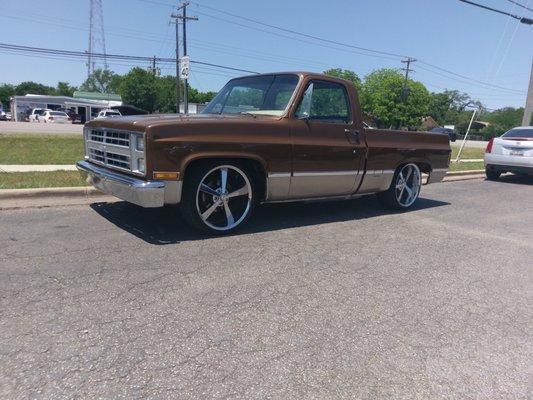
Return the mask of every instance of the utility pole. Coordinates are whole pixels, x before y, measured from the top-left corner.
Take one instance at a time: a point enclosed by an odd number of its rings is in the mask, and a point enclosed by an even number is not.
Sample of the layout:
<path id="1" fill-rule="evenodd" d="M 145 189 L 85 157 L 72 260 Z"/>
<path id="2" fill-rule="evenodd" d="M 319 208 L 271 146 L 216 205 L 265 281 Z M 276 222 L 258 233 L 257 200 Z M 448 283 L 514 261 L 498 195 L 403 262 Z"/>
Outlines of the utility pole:
<path id="1" fill-rule="evenodd" d="M 149 68 L 149 72 L 150 70 L 155 77 L 157 75 L 156 62 L 156 56 L 154 55 L 151 61 L 151 66 Z"/>
<path id="2" fill-rule="evenodd" d="M 524 126 L 528 126 L 533 125 L 533 63 L 532 61 L 532 65 L 530 78 L 528 91 L 526 101 L 523 118 L 522 125 Z"/>
<path id="3" fill-rule="evenodd" d="M 404 101 L 407 97 L 407 85 L 409 77 L 409 73 L 415 71 L 410 68 L 411 63 L 416 62 L 417 60 L 413 58 L 409 57 L 408 56 L 406 60 L 401 60 L 402 63 L 406 64 L 406 68 L 402 68 L 405 72 L 404 93 Z"/>
<path id="4" fill-rule="evenodd" d="M 186 57 L 187 55 L 187 41 L 186 24 L 188 20 L 198 20 L 198 17 L 188 17 L 186 13 L 186 9 L 190 2 L 185 1 L 178 6 L 177 11 L 182 10 L 182 15 L 176 14 L 172 14 L 172 16 L 176 22 L 176 69 L 177 81 L 178 83 L 180 74 L 178 61 L 179 59 L 178 31 L 178 21 L 182 20 L 183 34 L 183 49 L 184 53 L 183 56 Z M 183 77 L 184 95 L 184 113 L 187 114 L 188 112 L 188 81 L 187 77 Z M 178 114 L 179 112 L 179 101 L 178 102 Z M 178 85 L 176 90 L 180 91 L 179 90 Z M 179 94 L 179 92 L 177 96 L 179 100 Z"/>
<path id="5" fill-rule="evenodd" d="M 179 83 L 180 79 L 179 62 L 179 15 L 172 13 L 171 16 L 175 21 L 175 44 L 176 72 L 176 113 L 180 114 L 180 96 Z M 179 7 L 178 10 L 179 12 Z"/>

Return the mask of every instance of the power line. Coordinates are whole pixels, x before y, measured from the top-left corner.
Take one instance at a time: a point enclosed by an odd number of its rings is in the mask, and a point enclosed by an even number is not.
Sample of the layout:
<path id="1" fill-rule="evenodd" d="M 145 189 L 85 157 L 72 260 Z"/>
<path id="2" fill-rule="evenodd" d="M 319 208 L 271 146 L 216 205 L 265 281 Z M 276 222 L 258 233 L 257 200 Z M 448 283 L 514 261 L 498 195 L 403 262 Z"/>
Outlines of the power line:
<path id="1" fill-rule="evenodd" d="M 258 24 L 267 27 L 300 36 L 316 40 L 327 43 L 355 49 L 374 53 L 384 55 L 401 58 L 405 58 L 406 56 L 400 54 L 368 48 L 349 44 L 328 39 L 314 35 L 304 33 L 274 25 L 232 13 L 213 7 L 201 4 L 194 1 L 190 2 L 200 7 L 206 8 L 229 16 Z"/>
<path id="2" fill-rule="evenodd" d="M 472 82 L 479 83 L 476 86 L 482 85 L 488 87 L 494 88 L 511 92 L 524 93 L 523 91 L 514 89 L 506 88 L 501 86 L 488 83 L 460 74 L 454 72 L 438 66 L 433 64 L 428 63 L 421 60 L 419 60 L 419 63 L 430 67 L 446 73 L 460 78 L 466 79 L 468 81 L 458 81 L 464 83 L 473 84 Z M 445 76 L 445 75 L 438 73 L 438 72 L 426 69 L 427 70 L 438 75 Z M 450 80 L 454 78 L 448 77 Z"/>
<path id="3" fill-rule="evenodd" d="M 509 2 L 525 9 L 529 11 L 532 11 L 533 13 L 533 9 L 530 8 L 526 5 L 524 5 L 513 0 L 506 0 Z"/>
<path id="4" fill-rule="evenodd" d="M 259 31 L 275 35 L 310 44 L 333 49 L 338 51 L 342 51 L 381 58 L 392 59 L 392 57 L 381 56 L 374 54 L 369 54 L 361 53 L 327 45 L 325 44 L 321 44 L 280 34 L 262 29 L 253 27 L 224 19 L 223 19 L 208 15 L 210 17 L 221 20 L 251 29 L 259 30 Z M 425 63 L 427 66 L 435 68 L 447 73 L 469 80 L 469 82 L 462 82 L 473 85 L 472 81 L 484 86 L 485 87 L 491 87 L 500 90 L 504 90 L 521 93 L 524 92 L 514 89 L 506 88 L 486 82 L 484 82 L 454 72 L 437 66 L 433 64 L 420 61 L 421 63 Z M 119 34 L 114 35 L 119 36 L 146 40 L 160 42 L 159 40 L 153 40 L 145 37 L 148 35 L 155 37 L 156 35 L 152 33 L 146 32 L 123 28 L 121 29 L 142 33 L 144 37 Z M 154 4 L 161 5 L 170 7 L 170 4 L 157 1 L 145 0 L 136 0 Z M 60 26 L 78 30 L 83 28 L 78 28 L 40 21 L 38 20 L 33 20 L 33 22 L 44 23 L 52 25 Z M 239 69 L 240 72 L 254 73 L 254 71 Z M 428 72 L 436 73 L 436 71 L 430 71 Z M 15 17 L 13 18 L 24 19 L 19 17 Z M 454 79 L 449 77 L 448 77 L 450 79 Z"/>
<path id="5" fill-rule="evenodd" d="M 426 65 L 440 70 L 449 74 L 457 76 L 479 84 L 484 86 L 491 87 L 501 90 L 504 90 L 516 92 L 523 92 L 518 90 L 507 88 L 478 80 L 473 78 L 462 75 L 427 62 L 420 60 L 420 62 Z M 228 12 L 204 5 L 199 5 L 202 7 L 211 9 L 229 15 L 233 16 L 260 24 L 265 25 L 271 25 L 269 24 L 265 24 L 259 21 L 254 20 L 250 18 L 238 16 L 236 14 L 228 13 Z M 232 21 L 226 20 L 221 18 L 215 17 L 211 15 L 198 12 L 201 14 L 208 16 L 241 26 L 251 28 L 251 27 Z M 357 48 L 357 46 L 347 45 L 349 44 L 338 43 L 341 45 Z M 275 34 L 275 33 L 256 28 L 251 29 L 257 29 L 268 33 Z M 276 27 L 286 31 L 293 31 L 285 28 Z M 314 35 L 309 35 L 301 33 L 302 36 L 310 37 Z M 281 35 L 290 39 L 297 40 L 300 40 L 298 39 Z M 193 3 L 198 5 L 198 3 L 194 1 L 190 1 Z M 337 50 L 341 50 L 341 49 L 333 47 L 333 49 Z M 368 55 L 372 54 L 357 53 L 359 54 Z M 399 56 L 393 53 L 388 53 L 397 56 Z M 409 58 L 407 57 L 403 56 L 403 58 Z M 323 39 L 327 41 L 329 39 Z M 382 53 L 387 53 L 385 52 L 379 52 Z M 308 43 L 308 41 L 303 41 Z M 143 1 L 145 0 L 138 0 Z M 274 25 L 271 26 L 275 27 Z"/>
<path id="6" fill-rule="evenodd" d="M 87 52 L 53 49 L 28 46 L 16 45 L 0 43 L 0 49 L 14 50 L 16 51 L 43 54 L 48 54 L 60 56 L 75 57 L 80 57 L 87 58 L 89 52 Z M 119 60 L 139 61 L 152 62 L 154 57 L 141 56 L 118 54 L 91 53 L 91 57 L 96 58 L 103 58 Z M 191 60 L 190 63 L 234 71 L 254 74 L 258 74 L 259 72 L 227 66 L 225 65 L 209 63 L 203 61 Z M 177 59 L 171 58 L 155 57 L 156 62 L 169 63 L 175 63 Z"/>
<path id="7" fill-rule="evenodd" d="M 467 0 L 458 0 L 460 1 L 480 8 L 495 12 L 500 14 L 509 16 L 518 20 L 522 23 L 529 25 L 533 25 L 533 19 L 530 19 L 525 17 L 521 17 L 507 12 L 490 7 L 477 3 Z"/>
<path id="8" fill-rule="evenodd" d="M 393 57 L 370 53 L 365 53 L 351 49 L 335 47 L 327 44 L 313 42 L 309 40 L 299 38 L 275 32 L 269 31 L 265 29 L 244 24 L 216 16 L 203 12 L 197 11 L 198 14 L 204 16 L 249 29 L 254 30 L 272 35 L 283 38 L 313 45 L 338 51 L 372 57 L 376 58 L 392 60 L 397 61 L 399 57 Z"/>

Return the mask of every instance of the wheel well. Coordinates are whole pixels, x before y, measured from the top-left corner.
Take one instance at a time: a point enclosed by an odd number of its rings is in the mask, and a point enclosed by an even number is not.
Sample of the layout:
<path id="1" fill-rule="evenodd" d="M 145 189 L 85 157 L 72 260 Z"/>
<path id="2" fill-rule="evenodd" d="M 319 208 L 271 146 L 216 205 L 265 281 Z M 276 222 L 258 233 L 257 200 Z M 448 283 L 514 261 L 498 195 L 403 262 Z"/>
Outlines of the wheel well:
<path id="1" fill-rule="evenodd" d="M 422 173 L 430 173 L 432 169 L 429 163 L 421 162 L 414 162 L 419 168 Z"/>
<path id="2" fill-rule="evenodd" d="M 183 180 L 187 179 L 188 171 L 196 167 L 205 163 L 216 161 L 223 163 L 226 162 L 235 162 L 243 166 L 248 174 L 249 173 L 253 176 L 255 187 L 258 192 L 257 195 L 257 199 L 264 199 L 266 195 L 266 171 L 262 164 L 258 161 L 253 159 L 241 157 L 222 157 L 218 158 L 202 158 L 191 161 L 190 163 L 186 165 L 183 175 Z"/>
<path id="3" fill-rule="evenodd" d="M 395 171 L 396 171 L 407 164 L 413 164 L 417 165 L 421 172 L 424 173 L 430 173 L 432 169 L 429 163 L 425 162 L 413 161 L 406 161 L 404 162 L 403 162 L 397 166 Z"/>

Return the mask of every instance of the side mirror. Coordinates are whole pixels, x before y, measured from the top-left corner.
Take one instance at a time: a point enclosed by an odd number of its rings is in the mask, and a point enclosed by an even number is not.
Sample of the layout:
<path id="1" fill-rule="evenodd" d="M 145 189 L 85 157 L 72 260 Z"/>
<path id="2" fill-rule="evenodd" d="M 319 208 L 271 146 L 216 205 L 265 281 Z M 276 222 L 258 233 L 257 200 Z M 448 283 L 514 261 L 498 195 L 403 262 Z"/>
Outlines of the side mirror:
<path id="1" fill-rule="evenodd" d="M 309 121 L 310 118 L 308 113 L 306 112 L 305 111 L 302 115 L 295 117 L 299 120 Z"/>

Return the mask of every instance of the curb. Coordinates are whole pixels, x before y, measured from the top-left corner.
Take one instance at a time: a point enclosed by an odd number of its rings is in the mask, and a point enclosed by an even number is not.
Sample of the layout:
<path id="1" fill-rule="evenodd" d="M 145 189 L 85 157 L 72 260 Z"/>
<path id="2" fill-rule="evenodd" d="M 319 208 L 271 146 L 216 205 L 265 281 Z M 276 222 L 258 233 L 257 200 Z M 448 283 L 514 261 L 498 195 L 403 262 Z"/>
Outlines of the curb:
<path id="1" fill-rule="evenodd" d="M 27 189 L 0 189 L 0 200 L 13 199 L 42 198 L 53 197 L 85 197 L 103 195 L 105 195 L 94 187 L 64 187 L 60 188 L 49 188 Z"/>
<path id="2" fill-rule="evenodd" d="M 468 176 L 469 175 L 483 174 L 485 173 L 485 169 L 479 169 L 477 170 L 457 171 L 451 171 L 447 172 L 445 177 Z"/>

